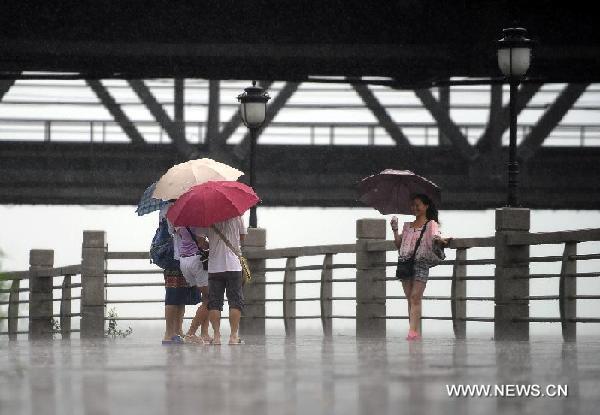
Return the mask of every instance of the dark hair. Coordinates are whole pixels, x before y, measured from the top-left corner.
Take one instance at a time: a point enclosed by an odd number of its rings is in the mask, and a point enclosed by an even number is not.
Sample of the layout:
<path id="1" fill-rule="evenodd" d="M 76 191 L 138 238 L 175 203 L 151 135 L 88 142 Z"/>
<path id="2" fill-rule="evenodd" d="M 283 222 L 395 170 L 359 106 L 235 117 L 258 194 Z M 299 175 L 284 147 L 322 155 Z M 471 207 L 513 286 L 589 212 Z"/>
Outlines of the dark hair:
<path id="1" fill-rule="evenodd" d="M 423 194 L 416 194 L 412 196 L 412 200 L 419 199 L 423 204 L 428 206 L 426 212 L 426 218 L 429 220 L 435 220 L 439 225 L 438 210 L 434 203 L 427 195 Z"/>

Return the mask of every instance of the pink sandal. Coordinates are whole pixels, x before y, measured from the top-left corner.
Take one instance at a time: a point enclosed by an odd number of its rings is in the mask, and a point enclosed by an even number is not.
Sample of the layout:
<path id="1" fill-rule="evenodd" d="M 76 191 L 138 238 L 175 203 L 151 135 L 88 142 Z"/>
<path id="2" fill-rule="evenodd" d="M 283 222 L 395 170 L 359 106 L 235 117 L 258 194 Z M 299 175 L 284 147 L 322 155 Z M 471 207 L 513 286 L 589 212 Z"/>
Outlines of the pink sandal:
<path id="1" fill-rule="evenodd" d="M 410 330 L 409 330 L 406 340 L 410 341 L 421 340 L 421 336 L 418 332 Z"/>

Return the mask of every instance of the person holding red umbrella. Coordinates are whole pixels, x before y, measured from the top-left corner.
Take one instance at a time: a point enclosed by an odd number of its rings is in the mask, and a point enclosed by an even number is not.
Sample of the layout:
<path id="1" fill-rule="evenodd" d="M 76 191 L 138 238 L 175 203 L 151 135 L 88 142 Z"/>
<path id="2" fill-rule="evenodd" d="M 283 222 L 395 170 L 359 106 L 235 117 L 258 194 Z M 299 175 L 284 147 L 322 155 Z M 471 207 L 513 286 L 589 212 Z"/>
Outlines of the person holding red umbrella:
<path id="1" fill-rule="evenodd" d="M 398 233 L 398 220 L 396 216 L 391 217 L 391 225 L 395 244 L 399 252 L 399 263 L 396 276 L 401 280 L 404 292 L 408 303 L 409 329 L 407 340 L 420 340 L 419 324 L 421 317 L 421 307 L 423 294 L 427 283 L 430 267 L 439 263 L 443 256 L 443 252 L 440 248 L 447 246 L 451 238 L 442 238 L 439 229 L 438 211 L 433 201 L 426 194 L 417 194 L 412 197 L 411 209 L 416 219 L 411 222 L 405 222 L 401 233 Z M 405 266 L 408 262 L 409 266 Z"/>
<path id="2" fill-rule="evenodd" d="M 220 324 L 225 292 L 227 296 L 229 311 L 230 334 L 229 345 L 237 345 L 245 343 L 239 338 L 239 326 L 244 304 L 242 273 L 242 267 L 238 256 L 247 231 L 242 216 L 238 216 L 215 224 L 208 228 L 202 229 L 208 236 L 210 246 L 208 266 L 209 280 L 209 295 L 208 302 L 209 318 L 214 334 L 212 343 L 216 345 L 221 344 Z"/>
<path id="3" fill-rule="evenodd" d="M 213 344 L 220 345 L 220 319 L 226 291 L 228 301 L 231 332 L 229 340 L 230 345 L 244 344 L 239 335 L 239 325 L 244 304 L 241 256 L 241 246 L 247 231 L 242 217 L 243 213 L 258 202 L 259 198 L 250 187 L 239 182 L 211 181 L 193 187 L 179 198 L 169 210 L 167 217 L 176 226 L 198 227 L 197 232 L 208 236 L 208 242 L 198 239 L 198 245 L 205 250 L 210 243 L 208 266 L 209 299 L 208 303 L 209 319 L 214 332 Z"/>

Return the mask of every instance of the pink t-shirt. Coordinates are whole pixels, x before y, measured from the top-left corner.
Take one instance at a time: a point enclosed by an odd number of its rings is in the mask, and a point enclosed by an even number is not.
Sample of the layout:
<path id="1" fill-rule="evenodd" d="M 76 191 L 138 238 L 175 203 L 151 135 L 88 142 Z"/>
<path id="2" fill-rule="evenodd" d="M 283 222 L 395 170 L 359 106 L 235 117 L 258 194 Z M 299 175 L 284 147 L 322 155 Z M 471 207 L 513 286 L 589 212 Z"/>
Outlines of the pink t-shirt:
<path id="1" fill-rule="evenodd" d="M 412 222 L 405 222 L 402 231 L 402 239 L 399 251 L 399 256 L 405 258 L 410 258 L 414 250 L 417 241 L 422 231 L 422 227 L 418 228 L 412 228 L 411 226 Z M 438 223 L 431 219 L 427 224 L 427 227 L 424 233 L 415 258 L 418 260 L 419 258 L 423 257 L 425 252 L 431 252 L 433 247 L 433 240 L 434 236 L 441 236 Z"/>

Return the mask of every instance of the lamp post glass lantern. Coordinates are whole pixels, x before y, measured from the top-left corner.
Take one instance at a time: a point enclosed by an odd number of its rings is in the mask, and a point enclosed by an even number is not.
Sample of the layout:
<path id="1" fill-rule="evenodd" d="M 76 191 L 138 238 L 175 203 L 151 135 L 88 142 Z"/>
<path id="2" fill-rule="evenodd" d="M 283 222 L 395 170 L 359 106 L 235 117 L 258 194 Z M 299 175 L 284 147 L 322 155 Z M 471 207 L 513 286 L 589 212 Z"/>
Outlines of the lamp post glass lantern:
<path id="1" fill-rule="evenodd" d="M 256 81 L 252 81 L 252 86 L 245 88 L 244 92 L 237 97 L 240 104 L 240 114 L 243 122 L 248 128 L 250 132 L 251 143 L 250 148 L 250 168 L 249 177 L 250 185 L 254 190 L 255 184 L 255 163 L 257 131 L 264 123 L 266 116 L 266 105 L 270 97 L 262 88 L 256 86 Z M 250 209 L 250 217 L 249 226 L 253 228 L 257 227 L 256 205 Z"/>
<path id="2" fill-rule="evenodd" d="M 509 154 L 508 171 L 508 188 L 507 205 L 510 207 L 518 206 L 517 187 L 518 189 L 518 164 L 516 154 L 516 133 L 517 129 L 516 110 L 516 94 L 520 81 L 529 68 L 531 59 L 532 41 L 526 37 L 527 33 L 526 29 L 518 27 L 503 29 L 503 38 L 497 41 L 497 53 L 498 65 L 502 73 L 508 80 L 510 85 L 509 106 L 510 128 Z"/>

